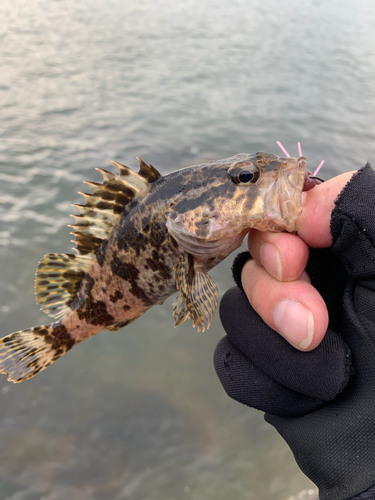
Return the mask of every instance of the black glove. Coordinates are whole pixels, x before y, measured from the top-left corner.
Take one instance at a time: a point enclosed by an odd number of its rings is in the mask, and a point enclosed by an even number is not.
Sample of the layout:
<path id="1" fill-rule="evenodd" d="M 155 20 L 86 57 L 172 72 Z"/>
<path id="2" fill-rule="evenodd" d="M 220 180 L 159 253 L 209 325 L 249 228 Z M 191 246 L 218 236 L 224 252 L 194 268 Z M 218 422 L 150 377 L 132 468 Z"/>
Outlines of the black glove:
<path id="1" fill-rule="evenodd" d="M 266 421 L 272 424 L 289 444 L 301 469 L 319 488 L 321 500 L 375 500 L 375 172 L 367 164 L 350 181 L 339 196 L 331 219 L 332 249 L 311 250 L 307 269 L 313 284 L 322 295 L 327 305 L 330 319 L 329 328 L 323 341 L 315 350 L 306 353 L 296 350 L 280 336 L 266 325 L 250 305 L 240 283 L 241 268 L 249 256 L 241 254 L 235 262 L 233 271 L 238 287 L 229 290 L 222 299 L 220 310 L 221 320 L 228 336 L 221 340 L 216 349 L 214 361 L 217 373 L 228 395 L 245 404 L 266 411 Z"/>

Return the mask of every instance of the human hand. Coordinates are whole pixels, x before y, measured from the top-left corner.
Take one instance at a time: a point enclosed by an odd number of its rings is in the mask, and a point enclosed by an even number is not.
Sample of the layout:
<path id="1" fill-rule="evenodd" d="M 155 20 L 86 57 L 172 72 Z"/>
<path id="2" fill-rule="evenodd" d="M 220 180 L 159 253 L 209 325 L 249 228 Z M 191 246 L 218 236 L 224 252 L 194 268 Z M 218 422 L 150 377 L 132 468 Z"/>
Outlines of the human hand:
<path id="1" fill-rule="evenodd" d="M 373 367 L 375 363 L 375 219 L 374 214 L 375 172 L 367 165 L 346 185 L 353 173 L 337 177 L 307 192 L 303 212 L 299 222 L 297 235 L 275 235 L 254 233 L 249 245 L 255 260 L 244 263 L 244 259 L 236 259 L 234 266 L 235 280 L 246 292 L 235 286 L 224 295 L 220 308 L 220 316 L 227 335 L 219 343 L 215 352 L 215 370 L 228 395 L 240 402 L 266 412 L 266 420 L 273 425 L 289 444 L 301 469 L 319 487 L 321 500 L 375 500 L 375 379 Z M 298 311 L 287 303 L 281 314 L 281 325 L 277 326 L 277 305 L 289 299 L 306 307 L 313 317 L 313 329 L 309 335 L 289 335 L 294 326 L 285 332 L 285 315 L 292 314 L 297 324 Z M 279 263 L 274 253 L 260 249 L 264 243 L 277 245 L 280 257 Z M 306 329 L 306 321 L 298 324 Z M 334 200 L 341 193 L 333 210 Z M 242 268 L 242 285 L 239 279 Z M 277 327 L 282 336 L 275 332 Z"/>
<path id="2" fill-rule="evenodd" d="M 251 230 L 248 239 L 249 250 L 253 258 L 243 266 L 241 278 L 243 288 L 251 305 L 268 326 L 279 333 L 297 349 L 309 351 L 315 348 L 322 340 L 328 328 L 328 313 L 326 305 L 318 291 L 311 285 L 311 281 L 305 270 L 309 256 L 309 248 L 324 248 L 332 246 L 332 238 L 330 230 L 330 220 L 335 201 L 339 194 L 355 172 L 353 171 L 333 178 L 304 193 L 303 211 L 298 220 L 297 234 L 263 232 Z"/>

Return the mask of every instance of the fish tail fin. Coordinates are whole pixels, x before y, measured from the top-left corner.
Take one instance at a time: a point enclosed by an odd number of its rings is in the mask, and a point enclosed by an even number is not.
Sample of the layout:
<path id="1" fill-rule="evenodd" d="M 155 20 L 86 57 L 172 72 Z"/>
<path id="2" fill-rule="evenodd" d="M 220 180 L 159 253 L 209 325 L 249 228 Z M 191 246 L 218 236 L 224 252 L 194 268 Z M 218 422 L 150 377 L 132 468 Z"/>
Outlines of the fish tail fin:
<path id="1" fill-rule="evenodd" d="M 36 327 L 12 333 L 4 338 L 0 339 L 0 373 L 8 374 L 8 380 L 17 383 L 31 378 L 51 364 L 68 351 L 75 343 L 64 325 L 59 322 L 44 326 Z"/>

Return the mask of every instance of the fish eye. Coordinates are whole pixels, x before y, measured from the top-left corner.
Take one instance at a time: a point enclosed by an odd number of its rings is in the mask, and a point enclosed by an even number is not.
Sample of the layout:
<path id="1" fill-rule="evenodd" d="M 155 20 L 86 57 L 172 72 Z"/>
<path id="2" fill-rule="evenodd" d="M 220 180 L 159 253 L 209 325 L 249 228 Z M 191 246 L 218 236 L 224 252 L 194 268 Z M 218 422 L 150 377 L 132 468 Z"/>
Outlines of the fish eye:
<path id="1" fill-rule="evenodd" d="M 231 180 L 234 184 L 242 186 L 246 186 L 253 185 L 257 182 L 260 177 L 260 172 L 256 166 L 252 164 L 248 165 L 239 164 L 235 165 L 228 173 Z"/>
<path id="2" fill-rule="evenodd" d="M 241 172 L 238 177 L 239 181 L 243 184 L 245 184 L 249 183 L 253 180 L 254 174 L 248 170 L 245 170 Z"/>

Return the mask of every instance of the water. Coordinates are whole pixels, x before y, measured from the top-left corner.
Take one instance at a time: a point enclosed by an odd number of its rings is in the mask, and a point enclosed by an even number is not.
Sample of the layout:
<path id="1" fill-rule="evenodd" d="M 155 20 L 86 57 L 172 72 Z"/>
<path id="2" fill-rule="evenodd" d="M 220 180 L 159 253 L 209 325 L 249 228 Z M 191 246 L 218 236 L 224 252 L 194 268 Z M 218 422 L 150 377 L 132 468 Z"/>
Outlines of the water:
<path id="1" fill-rule="evenodd" d="M 69 217 L 71 203 L 81 203 L 82 180 L 102 181 L 94 167 L 110 168 L 112 158 L 136 168 L 136 155 L 165 173 L 207 159 L 223 158 L 241 152 L 279 152 L 275 142 L 280 139 L 294 155 L 298 139 L 312 169 L 324 158 L 323 177 L 358 168 L 374 158 L 375 61 L 373 53 L 374 2 L 359 0 L 351 5 L 336 1 L 225 0 L 217 1 L 127 0 L 55 1 L 2 0 L 0 7 L 0 249 L 1 266 L 0 303 L 2 334 L 47 322 L 36 306 L 33 291 L 33 277 L 37 262 L 47 252 L 70 252 Z M 116 333 L 102 333 L 78 346 L 59 362 L 23 385 L 9 385 L 2 376 L 0 382 L 0 497 L 9 500 L 125 500 L 280 500 L 312 485 L 297 468 L 288 448 L 257 411 L 240 406 L 225 395 L 213 371 L 212 352 L 224 333 L 216 316 L 210 331 L 200 335 L 187 323 L 174 330 L 170 302 L 154 308 L 134 324 Z M 229 259 L 211 273 L 222 293 L 232 285 Z"/>

